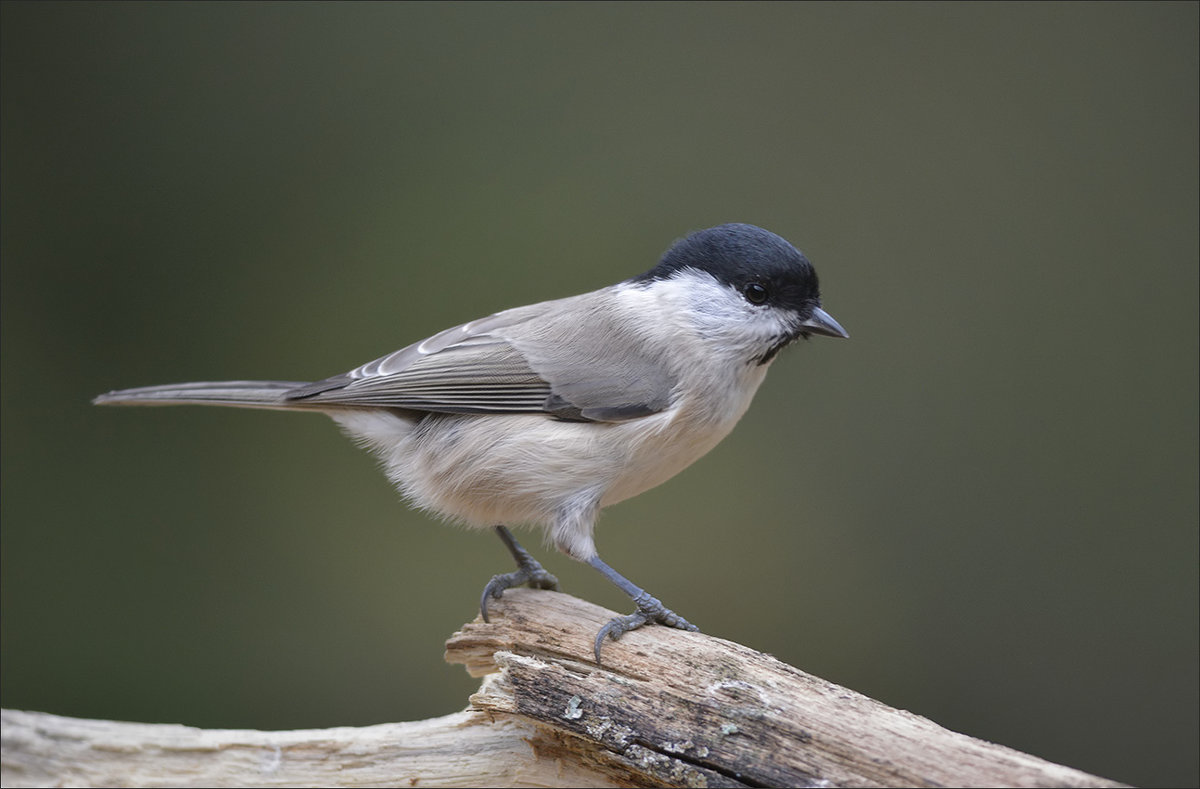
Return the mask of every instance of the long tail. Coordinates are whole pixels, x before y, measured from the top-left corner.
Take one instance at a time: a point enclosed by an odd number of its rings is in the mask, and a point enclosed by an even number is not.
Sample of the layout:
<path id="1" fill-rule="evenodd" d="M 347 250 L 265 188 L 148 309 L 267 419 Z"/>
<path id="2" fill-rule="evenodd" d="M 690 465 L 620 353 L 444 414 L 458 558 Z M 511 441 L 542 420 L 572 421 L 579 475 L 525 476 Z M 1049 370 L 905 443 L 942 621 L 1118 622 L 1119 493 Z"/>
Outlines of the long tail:
<path id="1" fill-rule="evenodd" d="M 288 410 L 307 407 L 303 401 L 286 400 L 285 394 L 305 385 L 309 382 L 265 381 L 228 381 L 224 382 L 197 382 L 145 387 L 113 391 L 96 397 L 92 403 L 99 405 L 130 405 L 143 406 L 188 404 L 199 405 L 211 405 Z"/>

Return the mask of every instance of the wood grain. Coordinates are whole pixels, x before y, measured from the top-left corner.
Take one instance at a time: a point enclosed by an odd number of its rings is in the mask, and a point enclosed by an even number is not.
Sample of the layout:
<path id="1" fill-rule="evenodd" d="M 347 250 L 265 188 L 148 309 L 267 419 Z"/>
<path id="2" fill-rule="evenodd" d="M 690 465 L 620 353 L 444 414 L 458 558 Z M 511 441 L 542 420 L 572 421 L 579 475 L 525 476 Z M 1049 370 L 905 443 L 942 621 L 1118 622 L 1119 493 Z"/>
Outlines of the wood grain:
<path id="1" fill-rule="evenodd" d="M 1112 787 L 1120 784 L 948 730 L 920 716 L 888 706 L 738 644 L 697 633 L 648 626 L 605 645 L 602 666 L 592 658 L 592 637 L 615 613 L 560 593 L 510 589 L 490 610 L 492 623 L 470 622 L 447 641 L 446 659 L 485 679 L 467 711 L 425 721 L 352 728 L 274 732 L 196 729 L 179 725 L 80 720 L 41 713 L 4 710 L 1 761 L 3 786 L 632 786 L 923 786 Z"/>

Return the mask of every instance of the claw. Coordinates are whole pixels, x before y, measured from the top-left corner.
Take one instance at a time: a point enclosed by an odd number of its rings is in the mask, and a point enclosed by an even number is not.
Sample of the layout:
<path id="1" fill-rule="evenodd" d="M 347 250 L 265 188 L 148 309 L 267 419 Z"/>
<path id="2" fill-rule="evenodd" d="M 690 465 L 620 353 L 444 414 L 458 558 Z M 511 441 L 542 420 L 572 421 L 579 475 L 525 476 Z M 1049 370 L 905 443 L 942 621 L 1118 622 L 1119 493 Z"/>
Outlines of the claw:
<path id="1" fill-rule="evenodd" d="M 485 623 L 490 622 L 488 615 L 488 599 L 500 599 L 506 589 L 526 584 L 533 588 L 553 590 L 558 590 L 558 581 L 556 577 L 545 570 L 536 560 L 528 556 L 527 561 L 523 561 L 516 571 L 496 575 L 488 582 L 481 596 L 480 605 L 480 610 L 482 618 Z"/>
<path id="2" fill-rule="evenodd" d="M 625 633 L 639 628 L 649 623 L 653 623 L 688 631 L 698 631 L 699 628 L 668 609 L 657 599 L 644 592 L 633 600 L 638 608 L 633 614 L 617 617 L 606 623 L 599 631 L 594 641 L 594 652 L 597 664 L 601 665 L 601 648 L 606 636 L 616 641 Z"/>

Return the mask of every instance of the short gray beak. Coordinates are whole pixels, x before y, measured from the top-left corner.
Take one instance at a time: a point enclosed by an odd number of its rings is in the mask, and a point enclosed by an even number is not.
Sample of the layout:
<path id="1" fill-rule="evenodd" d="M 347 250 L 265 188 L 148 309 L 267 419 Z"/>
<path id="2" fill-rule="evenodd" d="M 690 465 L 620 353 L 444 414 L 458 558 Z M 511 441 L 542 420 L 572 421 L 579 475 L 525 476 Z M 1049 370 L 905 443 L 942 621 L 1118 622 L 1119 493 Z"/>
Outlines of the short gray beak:
<path id="1" fill-rule="evenodd" d="M 801 324 L 804 332 L 840 338 L 849 338 L 849 334 L 832 316 L 819 307 L 814 307 L 811 317 Z"/>

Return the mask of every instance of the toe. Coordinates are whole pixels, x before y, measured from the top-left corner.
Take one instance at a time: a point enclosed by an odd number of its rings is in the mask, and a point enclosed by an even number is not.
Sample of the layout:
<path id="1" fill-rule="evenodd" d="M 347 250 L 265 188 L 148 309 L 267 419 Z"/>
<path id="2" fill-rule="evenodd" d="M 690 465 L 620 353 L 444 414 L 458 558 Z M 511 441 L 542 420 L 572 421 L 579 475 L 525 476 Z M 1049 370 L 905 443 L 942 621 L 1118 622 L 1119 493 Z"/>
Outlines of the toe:
<path id="1" fill-rule="evenodd" d="M 594 652 L 598 665 L 601 661 L 601 649 L 606 636 L 617 641 L 622 634 L 641 627 L 648 623 L 649 619 L 641 611 L 633 614 L 614 618 L 604 625 L 597 634 L 594 643 Z"/>
<path id="2" fill-rule="evenodd" d="M 559 589 L 559 583 L 557 577 L 547 572 L 543 571 L 530 580 L 530 586 L 540 589 L 558 591 Z"/>
<path id="3" fill-rule="evenodd" d="M 505 589 L 512 587 L 511 579 L 505 575 L 495 575 L 488 583 L 485 587 L 481 596 L 480 605 L 480 611 L 482 619 L 486 623 L 490 622 L 488 614 L 488 608 L 489 600 L 494 599 L 500 599 Z"/>

